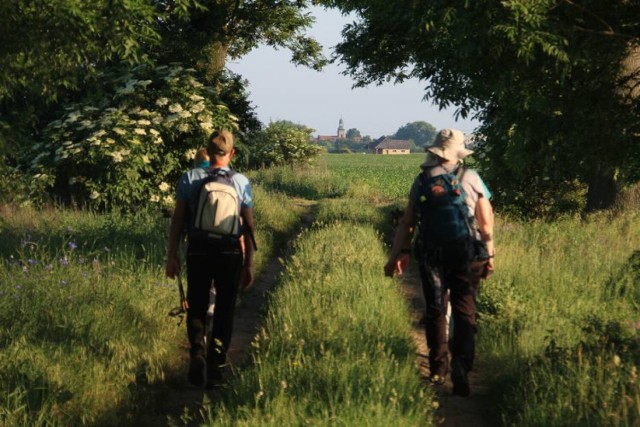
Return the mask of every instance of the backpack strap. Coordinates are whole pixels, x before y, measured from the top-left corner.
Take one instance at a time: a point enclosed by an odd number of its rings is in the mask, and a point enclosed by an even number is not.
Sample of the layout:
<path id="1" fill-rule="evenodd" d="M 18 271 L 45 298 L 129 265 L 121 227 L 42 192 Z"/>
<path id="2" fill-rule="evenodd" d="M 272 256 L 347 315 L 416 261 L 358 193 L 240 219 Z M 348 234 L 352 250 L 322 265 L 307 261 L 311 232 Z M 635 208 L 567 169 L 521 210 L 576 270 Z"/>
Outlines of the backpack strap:
<path id="1" fill-rule="evenodd" d="M 463 165 L 459 165 L 456 170 L 455 173 L 456 176 L 459 182 L 462 183 L 462 180 L 467 170 Z"/>

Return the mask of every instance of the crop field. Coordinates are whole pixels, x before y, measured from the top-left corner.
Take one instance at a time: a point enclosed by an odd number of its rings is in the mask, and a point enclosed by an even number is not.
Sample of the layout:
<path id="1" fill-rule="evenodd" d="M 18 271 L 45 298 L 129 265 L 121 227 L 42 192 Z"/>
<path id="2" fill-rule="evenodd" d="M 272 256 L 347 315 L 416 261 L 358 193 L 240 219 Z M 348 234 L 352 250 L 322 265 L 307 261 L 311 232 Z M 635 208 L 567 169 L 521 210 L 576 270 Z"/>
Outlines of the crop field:
<path id="1" fill-rule="evenodd" d="M 318 169 L 326 168 L 330 173 L 354 186 L 362 186 L 372 192 L 380 192 L 383 197 L 391 200 L 406 199 L 411 184 L 420 170 L 419 166 L 425 159 L 425 154 L 396 155 L 398 156 L 363 154 L 330 154 L 322 157 L 318 162 Z"/>

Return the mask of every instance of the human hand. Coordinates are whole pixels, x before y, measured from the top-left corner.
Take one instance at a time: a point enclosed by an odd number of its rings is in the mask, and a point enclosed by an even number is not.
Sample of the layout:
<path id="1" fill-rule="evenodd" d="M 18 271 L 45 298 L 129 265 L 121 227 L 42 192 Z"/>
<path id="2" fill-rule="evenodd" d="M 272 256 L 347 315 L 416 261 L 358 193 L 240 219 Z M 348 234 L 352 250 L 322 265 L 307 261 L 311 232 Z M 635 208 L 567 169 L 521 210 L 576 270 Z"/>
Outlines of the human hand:
<path id="1" fill-rule="evenodd" d="M 252 286 L 254 278 L 253 273 L 253 267 L 245 264 L 242 268 L 240 275 L 240 280 L 239 285 L 241 290 L 244 291 L 248 290 Z"/>
<path id="2" fill-rule="evenodd" d="M 494 258 L 492 257 L 487 260 L 487 261 L 484 268 L 482 276 L 483 279 L 487 279 L 493 274 L 494 270 Z"/>
<path id="3" fill-rule="evenodd" d="M 170 256 L 169 258 L 168 256 L 165 266 L 165 272 L 166 276 L 172 279 L 174 279 L 180 272 L 180 264 L 177 257 L 175 256 Z"/>
<path id="4" fill-rule="evenodd" d="M 393 277 L 396 272 L 400 275 L 402 275 L 408 265 L 409 259 L 408 254 L 401 254 L 397 259 L 390 258 L 386 265 L 384 267 L 385 276 L 389 277 Z"/>

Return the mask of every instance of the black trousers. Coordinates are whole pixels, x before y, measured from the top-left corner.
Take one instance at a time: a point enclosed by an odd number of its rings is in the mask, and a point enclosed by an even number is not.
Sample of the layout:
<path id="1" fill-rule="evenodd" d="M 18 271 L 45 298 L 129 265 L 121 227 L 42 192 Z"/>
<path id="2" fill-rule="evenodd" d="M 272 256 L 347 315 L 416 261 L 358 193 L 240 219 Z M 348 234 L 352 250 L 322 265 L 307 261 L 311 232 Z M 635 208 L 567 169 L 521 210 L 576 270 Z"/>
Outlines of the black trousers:
<path id="1" fill-rule="evenodd" d="M 484 263 L 474 266 L 470 272 L 448 271 L 441 267 L 422 262 L 420 266 L 420 273 L 426 306 L 426 319 L 425 330 L 429 352 L 429 358 L 431 374 L 445 375 L 449 367 L 449 349 L 451 353 L 451 363 L 461 363 L 467 372 L 472 369 L 475 355 L 476 311 L 476 297 L 481 273 Z M 454 325 L 452 342 L 448 343 L 447 305 L 450 301 Z"/>
<path id="2" fill-rule="evenodd" d="M 230 345 L 233 328 L 233 320 L 243 258 L 239 245 L 230 245 L 225 248 L 206 242 L 197 242 L 189 241 L 186 260 L 188 285 L 187 298 L 189 305 L 187 316 L 187 329 L 190 346 L 191 357 L 198 355 L 207 356 L 208 367 L 220 367 L 226 363 L 226 353 Z M 205 349 L 205 333 L 206 315 L 209 302 L 209 293 L 212 281 L 216 291 L 216 299 L 211 339 Z"/>

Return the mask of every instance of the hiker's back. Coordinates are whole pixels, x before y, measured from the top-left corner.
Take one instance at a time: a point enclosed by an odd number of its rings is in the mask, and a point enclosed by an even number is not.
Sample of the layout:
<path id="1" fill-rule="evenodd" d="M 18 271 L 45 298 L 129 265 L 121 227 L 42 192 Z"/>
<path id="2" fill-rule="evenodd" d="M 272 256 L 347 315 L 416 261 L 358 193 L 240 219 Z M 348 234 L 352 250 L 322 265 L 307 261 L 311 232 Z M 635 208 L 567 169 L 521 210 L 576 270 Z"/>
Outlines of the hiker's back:
<path id="1" fill-rule="evenodd" d="M 432 265 L 438 265 L 455 269 L 463 269 L 478 256 L 477 242 L 479 239 L 471 205 L 475 205 L 477 198 L 473 199 L 473 180 L 479 176 L 473 171 L 467 170 L 462 166 L 452 169 L 446 169 L 442 165 L 424 169 L 418 177 L 414 185 L 415 209 L 419 234 L 417 238 L 417 256 Z"/>
<path id="2" fill-rule="evenodd" d="M 190 217 L 191 221 L 189 233 L 190 242 L 197 242 L 224 247 L 236 246 L 242 233 L 240 224 L 241 202 L 233 178 L 236 173 L 229 169 L 214 168 L 208 171 L 206 176 L 194 188 L 190 205 Z"/>

